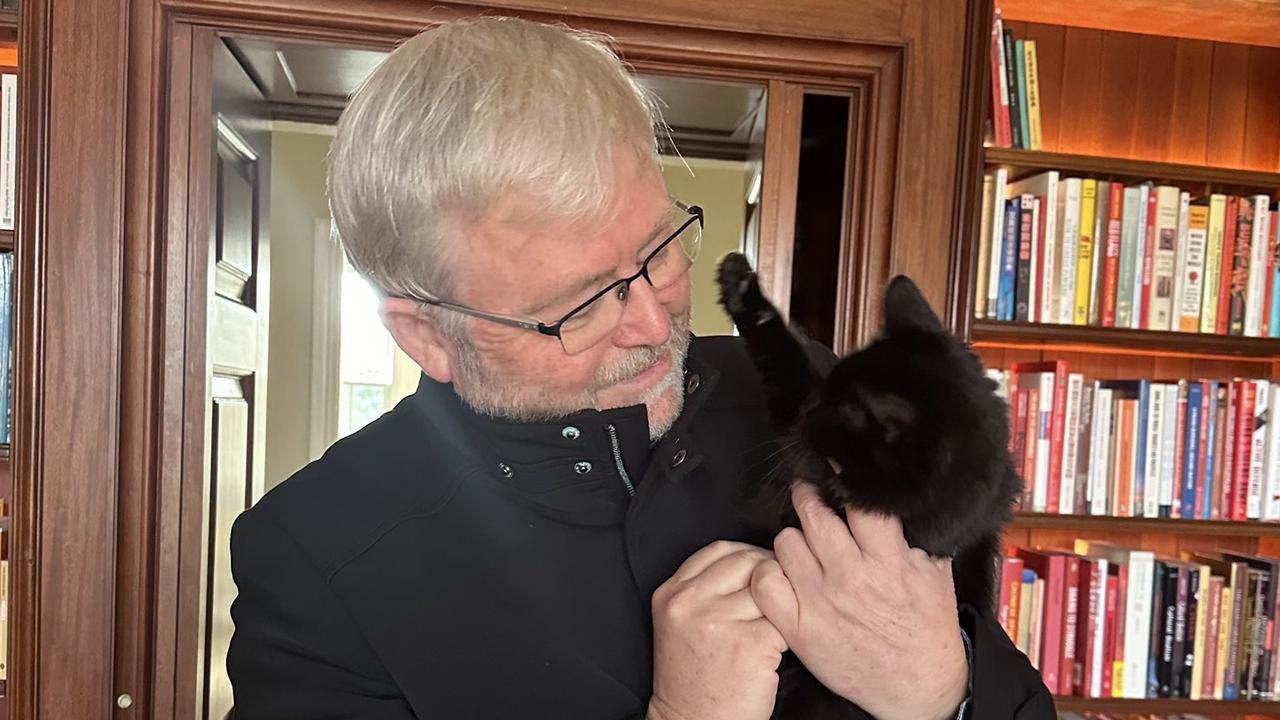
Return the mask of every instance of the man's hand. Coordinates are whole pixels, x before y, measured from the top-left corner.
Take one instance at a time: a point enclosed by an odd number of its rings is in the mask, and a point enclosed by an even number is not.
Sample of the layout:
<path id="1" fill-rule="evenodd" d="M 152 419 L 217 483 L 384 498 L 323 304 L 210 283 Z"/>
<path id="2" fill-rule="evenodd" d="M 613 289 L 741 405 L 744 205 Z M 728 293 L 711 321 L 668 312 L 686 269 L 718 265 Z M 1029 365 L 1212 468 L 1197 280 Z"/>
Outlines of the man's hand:
<path id="1" fill-rule="evenodd" d="M 786 645 L 776 628 L 765 618 L 757 606 L 750 588 L 751 579 L 760 564 L 773 561 L 772 552 L 746 544 L 721 541 L 710 544 L 690 557 L 653 595 L 654 647 L 654 678 L 648 720 L 765 720 L 772 714 L 778 685 L 777 669 Z"/>
<path id="2" fill-rule="evenodd" d="M 791 494 L 804 531 L 786 528 L 775 539 L 776 562 L 761 563 L 752 579 L 752 591 L 760 608 L 779 630 L 790 648 L 820 682 L 880 720 L 954 718 L 966 694 L 968 667 L 959 627 L 950 561 L 938 561 L 906 544 L 899 519 L 847 510 L 847 525 L 823 503 L 812 485 L 798 482 Z"/>

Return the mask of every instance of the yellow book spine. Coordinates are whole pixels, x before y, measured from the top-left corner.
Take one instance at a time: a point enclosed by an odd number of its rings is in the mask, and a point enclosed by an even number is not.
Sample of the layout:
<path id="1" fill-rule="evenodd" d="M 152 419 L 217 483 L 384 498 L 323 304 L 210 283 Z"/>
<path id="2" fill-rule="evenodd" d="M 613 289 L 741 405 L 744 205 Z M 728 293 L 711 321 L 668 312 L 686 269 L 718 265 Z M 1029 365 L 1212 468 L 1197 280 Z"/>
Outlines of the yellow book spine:
<path id="1" fill-rule="evenodd" d="M 1074 325 L 1083 326 L 1088 324 L 1089 309 L 1091 296 L 1092 260 L 1097 246 L 1096 239 L 1092 237 L 1094 228 L 1097 192 L 1097 179 L 1083 179 L 1081 187 L 1081 196 L 1077 266 L 1073 320 Z"/>
<path id="2" fill-rule="evenodd" d="M 1199 577 L 1199 584 L 1196 596 L 1197 607 L 1201 609 L 1197 613 L 1194 639 L 1192 675 L 1190 691 L 1190 700 L 1201 700 L 1201 690 L 1205 660 L 1205 649 L 1206 643 L 1208 599 L 1210 595 L 1210 568 L 1202 564 L 1197 570 Z"/>
<path id="3" fill-rule="evenodd" d="M 1226 267 L 1221 256 L 1223 250 L 1226 196 L 1221 194 L 1213 194 L 1210 199 L 1204 280 L 1200 321 L 1200 332 L 1209 334 L 1216 333 L 1218 301 L 1223 272 Z"/>
<path id="4" fill-rule="evenodd" d="M 1027 94 L 1027 108 L 1030 136 L 1029 150 L 1043 150 L 1038 81 L 1038 70 L 1036 48 L 1036 40 L 1027 40 L 1024 44 L 1025 66 Z"/>
<path id="5" fill-rule="evenodd" d="M 1224 680 L 1228 659 L 1233 603 L 1233 587 L 1225 586 L 1223 590 L 1221 609 L 1217 663 L 1215 667 L 1214 686 L 1214 699 L 1222 701 L 1224 694 Z"/>

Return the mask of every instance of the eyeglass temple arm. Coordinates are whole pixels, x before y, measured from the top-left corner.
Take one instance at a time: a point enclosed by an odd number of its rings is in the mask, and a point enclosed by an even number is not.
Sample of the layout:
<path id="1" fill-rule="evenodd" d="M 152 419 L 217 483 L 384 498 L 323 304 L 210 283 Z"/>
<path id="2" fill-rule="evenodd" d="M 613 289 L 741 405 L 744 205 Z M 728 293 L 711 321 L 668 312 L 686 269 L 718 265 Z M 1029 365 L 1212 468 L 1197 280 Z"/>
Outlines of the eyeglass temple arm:
<path id="1" fill-rule="evenodd" d="M 441 300 L 432 300 L 426 304 L 438 306 L 471 316 L 508 326 L 541 332 L 548 334 L 545 329 L 547 326 L 537 322 L 527 321 L 500 315 L 489 313 Z"/>

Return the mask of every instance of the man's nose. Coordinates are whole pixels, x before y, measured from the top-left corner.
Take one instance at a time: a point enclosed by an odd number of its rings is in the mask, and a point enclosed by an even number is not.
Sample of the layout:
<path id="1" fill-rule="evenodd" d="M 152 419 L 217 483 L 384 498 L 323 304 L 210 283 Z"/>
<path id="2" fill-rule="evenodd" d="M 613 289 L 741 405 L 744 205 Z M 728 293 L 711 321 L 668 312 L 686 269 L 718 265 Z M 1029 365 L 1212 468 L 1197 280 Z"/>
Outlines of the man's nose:
<path id="1" fill-rule="evenodd" d="M 659 300 L 653 287 L 643 278 L 637 278 L 630 286 L 626 304 L 615 338 L 615 344 L 621 347 L 656 346 L 666 342 L 672 330 L 670 314 Z"/>

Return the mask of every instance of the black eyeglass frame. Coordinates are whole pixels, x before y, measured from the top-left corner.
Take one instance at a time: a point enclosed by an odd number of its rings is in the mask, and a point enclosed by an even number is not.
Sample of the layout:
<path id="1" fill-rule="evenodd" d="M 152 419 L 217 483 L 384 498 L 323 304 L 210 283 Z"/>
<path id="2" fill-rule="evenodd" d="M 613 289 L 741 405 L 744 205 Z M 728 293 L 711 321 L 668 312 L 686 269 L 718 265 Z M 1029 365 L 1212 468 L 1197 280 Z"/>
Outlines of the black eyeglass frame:
<path id="1" fill-rule="evenodd" d="M 683 234 L 694 222 L 698 222 L 700 232 L 704 229 L 704 211 L 699 205 L 688 205 L 676 199 L 675 206 L 690 215 L 684 223 L 646 256 L 638 271 L 630 276 L 616 280 L 554 322 L 549 324 L 529 319 L 523 319 L 488 312 L 443 300 L 411 296 L 407 298 L 425 305 L 438 307 L 499 324 L 538 332 L 544 335 L 561 338 L 561 329 L 565 323 L 600 299 L 619 288 L 629 288 L 630 284 L 642 277 L 652 286 L 648 271 L 649 263 L 669 245 Z"/>

